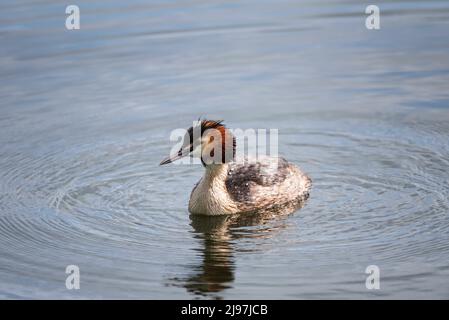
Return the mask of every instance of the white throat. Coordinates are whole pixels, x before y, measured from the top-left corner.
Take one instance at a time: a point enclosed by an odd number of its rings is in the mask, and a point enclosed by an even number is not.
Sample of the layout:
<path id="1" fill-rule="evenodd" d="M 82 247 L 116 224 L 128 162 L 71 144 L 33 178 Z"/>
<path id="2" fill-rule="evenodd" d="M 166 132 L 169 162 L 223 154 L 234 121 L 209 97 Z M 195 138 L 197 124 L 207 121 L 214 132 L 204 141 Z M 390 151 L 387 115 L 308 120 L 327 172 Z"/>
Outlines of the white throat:
<path id="1" fill-rule="evenodd" d="M 228 169 L 228 163 L 223 164 L 214 164 L 206 166 L 205 172 L 202 178 L 192 192 L 189 203 L 189 211 L 193 214 L 213 215 L 224 214 L 230 214 L 238 212 L 237 205 L 230 197 L 227 191 L 225 182 L 226 180 Z"/>

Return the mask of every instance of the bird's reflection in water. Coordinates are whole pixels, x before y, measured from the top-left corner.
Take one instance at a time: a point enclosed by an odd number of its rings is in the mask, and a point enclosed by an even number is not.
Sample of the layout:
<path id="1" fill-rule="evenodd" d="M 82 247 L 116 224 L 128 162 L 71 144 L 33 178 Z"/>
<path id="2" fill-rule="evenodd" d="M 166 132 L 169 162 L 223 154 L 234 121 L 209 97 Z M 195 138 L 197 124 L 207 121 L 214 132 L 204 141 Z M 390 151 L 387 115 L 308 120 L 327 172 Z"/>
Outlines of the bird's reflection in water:
<path id="1" fill-rule="evenodd" d="M 231 287 L 234 280 L 235 264 L 234 254 L 239 251 L 247 253 L 254 252 L 262 249 L 255 243 L 249 246 L 246 243 L 244 246 L 239 243 L 242 239 L 264 239 L 276 237 L 277 234 L 293 222 L 286 219 L 288 215 L 303 206 L 303 201 L 275 211 L 228 216 L 190 216 L 194 237 L 201 240 L 203 243 L 200 253 L 202 260 L 200 264 L 192 266 L 193 272 L 192 276 L 182 279 L 171 279 L 176 281 L 175 285 L 184 287 L 190 292 L 199 296 L 207 296 L 219 299 L 222 297 L 218 294 L 223 290 Z"/>

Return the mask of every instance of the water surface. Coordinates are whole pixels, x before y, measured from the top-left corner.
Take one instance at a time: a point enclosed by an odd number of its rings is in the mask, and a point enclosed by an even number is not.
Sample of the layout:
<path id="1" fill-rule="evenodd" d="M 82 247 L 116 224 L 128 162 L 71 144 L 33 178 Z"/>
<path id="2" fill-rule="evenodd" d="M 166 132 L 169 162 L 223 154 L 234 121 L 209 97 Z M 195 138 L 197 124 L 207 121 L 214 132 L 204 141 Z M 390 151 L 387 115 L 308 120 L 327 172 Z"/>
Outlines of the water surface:
<path id="1" fill-rule="evenodd" d="M 365 5 L 357 1 L 139 1 L 77 1 L 81 14 L 81 30 L 65 30 L 65 5 L 56 1 L 2 1 L 0 8 L 0 298 L 254 298 L 296 299 L 309 298 L 449 298 L 449 24 L 449 3 L 445 1 L 376 1 L 381 10 L 381 29 L 373 32 L 365 28 Z M 157 166 L 170 150 L 170 130 L 188 126 L 201 115 L 224 120 L 233 128 L 279 128 L 279 153 L 311 175 L 314 183 L 310 198 L 302 209 L 287 217 L 189 218 L 187 204 L 191 189 L 202 174 L 202 166 Z M 81 271 L 81 290 L 67 290 L 65 268 L 74 263 Z M 377 265 L 381 273 L 381 290 L 365 289 L 366 266 Z"/>

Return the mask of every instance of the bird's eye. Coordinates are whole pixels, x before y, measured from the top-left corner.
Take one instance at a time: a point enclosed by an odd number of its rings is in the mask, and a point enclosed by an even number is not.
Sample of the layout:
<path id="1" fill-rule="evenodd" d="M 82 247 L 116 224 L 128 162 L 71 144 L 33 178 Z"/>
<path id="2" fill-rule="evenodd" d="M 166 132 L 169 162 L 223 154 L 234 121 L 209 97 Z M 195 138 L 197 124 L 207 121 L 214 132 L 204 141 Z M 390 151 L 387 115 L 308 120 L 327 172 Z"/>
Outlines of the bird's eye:
<path id="1" fill-rule="evenodd" d="M 209 144 L 210 143 L 214 141 L 214 136 L 210 136 L 209 140 Z"/>

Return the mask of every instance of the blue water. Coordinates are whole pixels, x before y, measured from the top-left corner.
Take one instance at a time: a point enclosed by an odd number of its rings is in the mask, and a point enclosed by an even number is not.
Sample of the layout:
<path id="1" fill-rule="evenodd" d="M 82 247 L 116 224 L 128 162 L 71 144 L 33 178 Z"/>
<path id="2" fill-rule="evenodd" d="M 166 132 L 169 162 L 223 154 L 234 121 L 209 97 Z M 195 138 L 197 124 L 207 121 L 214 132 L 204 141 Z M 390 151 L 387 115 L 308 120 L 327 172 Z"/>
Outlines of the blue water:
<path id="1" fill-rule="evenodd" d="M 365 4 L 355 1 L 141 1 L 76 1 L 81 13 L 81 30 L 65 30 L 65 4 L 57 1 L 2 1 L 0 11 L 0 298 L 225 298 L 263 298 L 286 299 L 331 298 L 449 298 L 449 1 L 377 1 L 381 14 L 381 30 L 365 29 Z M 188 216 L 187 205 L 191 189 L 202 174 L 202 166 L 157 166 L 171 149 L 170 131 L 187 127 L 199 116 L 224 120 L 232 128 L 278 128 L 280 154 L 306 171 L 314 181 L 311 196 L 303 208 L 289 216 L 269 219 L 194 219 Z M 81 277 L 80 290 L 66 289 L 66 265 L 78 265 Z M 380 290 L 368 290 L 365 286 L 367 265 L 377 265 L 380 270 Z"/>

